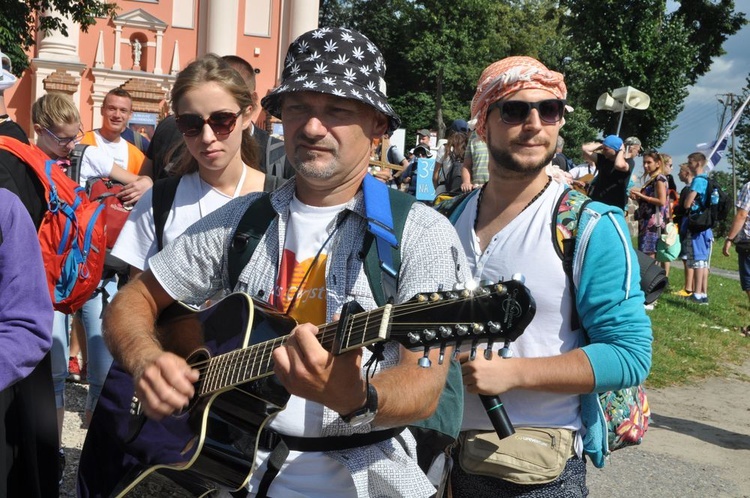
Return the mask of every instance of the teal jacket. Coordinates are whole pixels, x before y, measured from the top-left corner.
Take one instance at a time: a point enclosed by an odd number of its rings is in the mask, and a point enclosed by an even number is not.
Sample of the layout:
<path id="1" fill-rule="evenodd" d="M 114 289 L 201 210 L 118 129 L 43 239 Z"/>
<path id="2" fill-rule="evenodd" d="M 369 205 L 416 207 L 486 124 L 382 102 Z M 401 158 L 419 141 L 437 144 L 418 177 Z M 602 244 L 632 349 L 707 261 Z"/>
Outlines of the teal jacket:
<path id="1" fill-rule="evenodd" d="M 588 344 L 582 348 L 591 363 L 595 384 L 592 393 L 581 395 L 582 434 L 584 450 L 596 467 L 603 467 L 609 453 L 606 423 L 597 393 L 638 385 L 644 382 L 650 370 L 652 337 L 651 323 L 644 309 L 644 295 L 640 286 L 640 268 L 629 234 L 622 209 L 597 202 L 589 202 L 584 206 L 579 218 L 574 255 L 573 276 L 576 289 L 576 306 L 581 325 L 586 332 Z M 470 197 L 478 194 L 476 190 L 460 201 L 458 206 L 447 208 L 450 220 L 455 223 Z M 446 212 L 442 205 L 439 210 Z M 551 226 L 552 235 L 555 227 Z"/>

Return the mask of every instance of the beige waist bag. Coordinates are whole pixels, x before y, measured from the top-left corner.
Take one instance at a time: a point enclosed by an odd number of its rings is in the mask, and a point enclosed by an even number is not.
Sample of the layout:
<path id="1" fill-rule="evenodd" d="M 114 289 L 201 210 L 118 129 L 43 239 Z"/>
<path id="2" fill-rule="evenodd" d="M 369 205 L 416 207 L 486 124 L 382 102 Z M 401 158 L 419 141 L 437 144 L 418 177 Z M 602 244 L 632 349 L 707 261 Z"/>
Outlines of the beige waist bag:
<path id="1" fill-rule="evenodd" d="M 460 439 L 459 463 L 464 471 L 471 474 L 500 478 L 518 484 L 544 484 L 555 480 L 562 472 L 567 462 L 574 454 L 574 432 L 565 429 L 520 427 L 513 435 L 500 440 L 495 432 L 473 431 L 461 432 Z"/>

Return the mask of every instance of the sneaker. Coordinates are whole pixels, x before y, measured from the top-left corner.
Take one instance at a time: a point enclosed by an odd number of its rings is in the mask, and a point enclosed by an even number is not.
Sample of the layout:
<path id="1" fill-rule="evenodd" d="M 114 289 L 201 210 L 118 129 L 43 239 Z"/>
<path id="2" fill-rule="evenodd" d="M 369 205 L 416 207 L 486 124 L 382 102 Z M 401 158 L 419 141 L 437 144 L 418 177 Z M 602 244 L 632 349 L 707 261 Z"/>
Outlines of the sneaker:
<path id="1" fill-rule="evenodd" d="M 654 309 L 654 304 L 652 303 L 650 304 L 644 304 L 644 306 L 645 310 L 650 311 Z"/>
<path id="2" fill-rule="evenodd" d="M 74 356 L 69 357 L 68 371 L 68 376 L 67 380 L 74 382 L 81 382 L 81 370 L 79 364 L 78 358 Z"/>
<path id="3" fill-rule="evenodd" d="M 65 454 L 63 448 L 60 447 L 58 457 L 58 485 L 62 485 L 64 477 L 64 469 L 66 465 L 66 461 Z"/>
<path id="4" fill-rule="evenodd" d="M 709 301 L 708 296 L 702 297 L 697 297 L 694 295 L 689 296 L 691 297 L 686 298 L 687 301 L 695 304 L 704 305 L 708 305 Z"/>
<path id="5" fill-rule="evenodd" d="M 674 292 L 672 292 L 672 296 L 673 295 L 681 297 L 689 297 L 693 295 L 692 291 L 688 291 L 684 289 L 681 289 L 681 290 Z"/>

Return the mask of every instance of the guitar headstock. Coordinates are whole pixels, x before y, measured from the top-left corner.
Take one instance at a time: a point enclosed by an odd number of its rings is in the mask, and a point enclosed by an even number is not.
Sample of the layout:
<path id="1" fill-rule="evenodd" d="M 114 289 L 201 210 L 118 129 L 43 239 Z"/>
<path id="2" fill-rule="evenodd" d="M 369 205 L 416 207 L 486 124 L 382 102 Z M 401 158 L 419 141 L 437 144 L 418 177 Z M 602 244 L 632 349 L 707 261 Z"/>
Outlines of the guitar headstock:
<path id="1" fill-rule="evenodd" d="M 439 346 L 486 343 L 514 341 L 520 336 L 534 317 L 536 309 L 535 302 L 529 290 L 521 281 L 510 280 L 474 288 L 417 295 L 408 302 L 394 306 L 392 310 L 389 339 L 397 341 L 407 348 L 414 350 L 423 350 Z"/>

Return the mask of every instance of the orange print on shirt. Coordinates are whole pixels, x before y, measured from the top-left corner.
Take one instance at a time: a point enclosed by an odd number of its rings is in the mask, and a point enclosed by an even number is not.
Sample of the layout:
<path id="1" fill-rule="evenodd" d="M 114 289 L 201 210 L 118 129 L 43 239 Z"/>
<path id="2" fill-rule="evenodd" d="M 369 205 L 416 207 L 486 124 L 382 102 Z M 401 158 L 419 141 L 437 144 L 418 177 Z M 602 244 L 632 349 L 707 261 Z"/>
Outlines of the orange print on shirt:
<path id="1" fill-rule="evenodd" d="M 320 254 L 317 258 L 313 257 L 301 262 L 297 262 L 295 253 L 288 250 L 284 250 L 281 262 L 277 284 L 271 304 L 278 309 L 285 312 L 301 323 L 308 322 L 318 325 L 326 322 L 326 296 L 325 273 L 327 254 Z"/>

